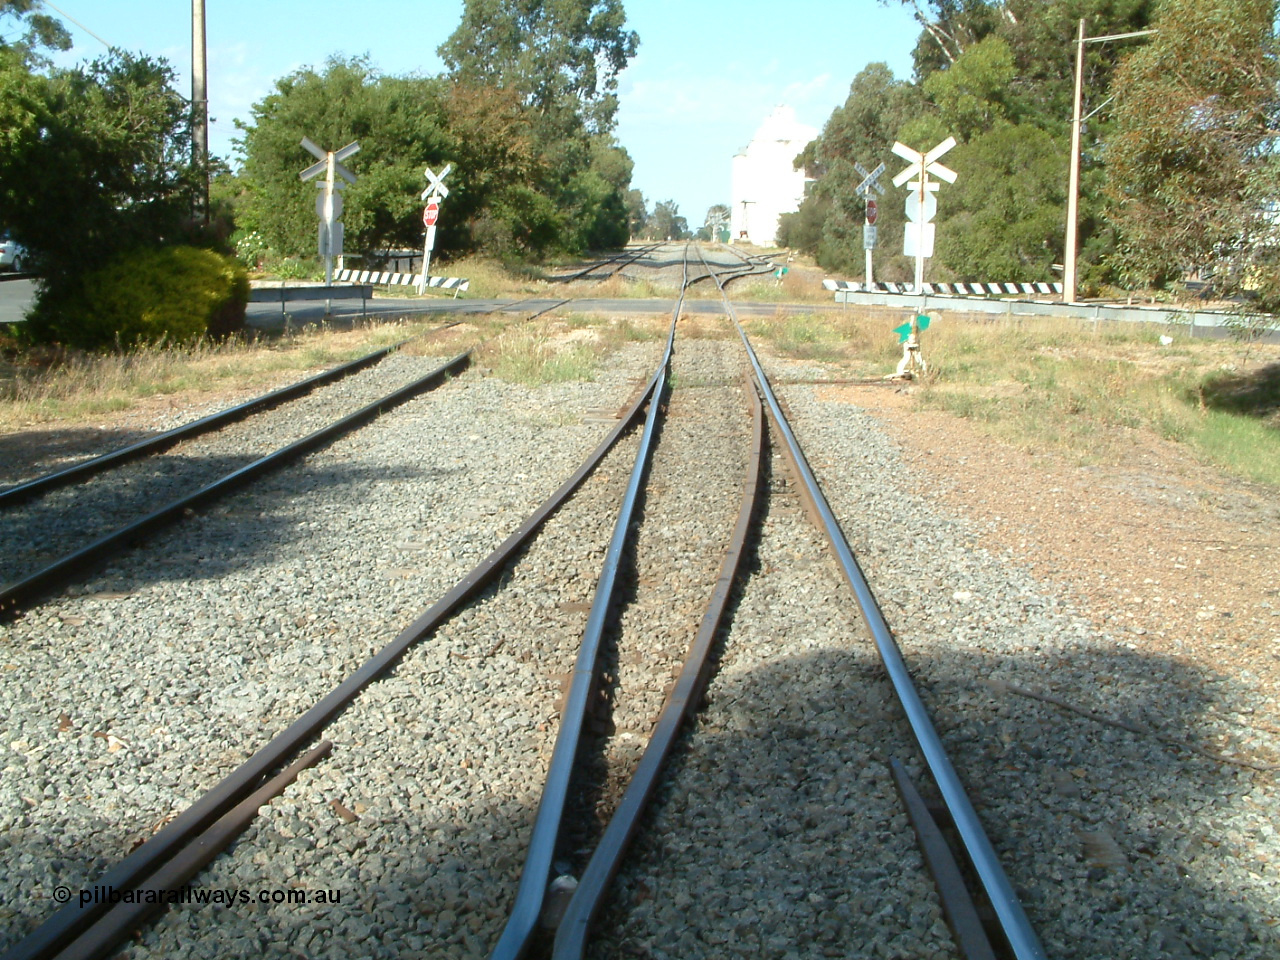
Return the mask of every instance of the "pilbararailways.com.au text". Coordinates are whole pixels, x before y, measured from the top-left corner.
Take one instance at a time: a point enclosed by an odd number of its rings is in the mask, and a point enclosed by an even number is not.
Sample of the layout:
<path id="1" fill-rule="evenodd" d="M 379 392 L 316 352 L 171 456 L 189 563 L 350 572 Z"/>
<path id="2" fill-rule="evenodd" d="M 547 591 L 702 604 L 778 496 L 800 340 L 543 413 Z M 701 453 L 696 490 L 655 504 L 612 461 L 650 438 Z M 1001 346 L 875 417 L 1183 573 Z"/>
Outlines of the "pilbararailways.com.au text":
<path id="1" fill-rule="evenodd" d="M 288 904 L 293 905 L 324 904 L 341 904 L 341 891 L 330 889 L 273 889 L 251 890 L 235 888 L 211 888 L 186 885 L 172 889 L 161 889 L 141 887 L 122 890 L 104 884 L 76 891 L 80 907 L 96 904 L 155 904 L 178 905 Z M 53 892 L 55 901 L 67 904 L 73 897 L 73 891 L 68 887 L 59 885 Z"/>

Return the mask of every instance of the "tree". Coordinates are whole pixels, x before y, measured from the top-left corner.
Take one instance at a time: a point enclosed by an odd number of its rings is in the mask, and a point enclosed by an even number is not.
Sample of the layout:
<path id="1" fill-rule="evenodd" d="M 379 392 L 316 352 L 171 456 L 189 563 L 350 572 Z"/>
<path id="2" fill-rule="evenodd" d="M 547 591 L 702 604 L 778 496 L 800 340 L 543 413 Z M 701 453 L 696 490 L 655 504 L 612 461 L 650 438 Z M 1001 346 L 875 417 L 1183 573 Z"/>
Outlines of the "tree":
<path id="1" fill-rule="evenodd" d="M 311 162 L 299 144 L 304 135 L 332 150 L 357 139 L 362 147 L 351 163 L 359 181 L 344 192 L 345 249 L 365 256 L 384 248 L 419 248 L 422 241 L 421 194 L 424 167 L 456 166 L 436 238 L 436 252 L 444 257 L 478 249 L 502 258 L 540 257 L 550 251 L 622 246 L 628 238 L 626 196 L 632 169 L 631 159 L 609 134 L 590 135 L 571 123 L 568 134 L 541 137 L 549 128 L 513 87 L 479 86 L 443 78 L 391 77 L 380 74 L 367 59 L 331 59 L 321 72 L 307 67 L 278 81 L 274 92 L 254 106 L 252 124 L 242 126 L 244 200 L 241 207 L 241 226 L 259 231 L 279 254 L 310 257 L 316 249 L 315 187 L 298 181 L 298 171 Z"/>
<path id="2" fill-rule="evenodd" d="M 709 241 L 716 239 L 721 229 L 729 226 L 731 219 L 731 212 L 728 204 L 713 204 L 708 210 L 704 222 Z"/>
<path id="3" fill-rule="evenodd" d="M 518 253 L 537 255 L 551 246 L 571 252 L 622 245 L 631 234 L 627 195 L 632 167 L 631 159 L 612 137 L 616 107 L 617 75 L 636 52 L 638 41 L 635 33 L 625 29 L 625 13 L 619 0 L 467 0 L 461 24 L 439 49 L 454 82 L 516 95 L 525 107 L 528 126 L 537 155 L 535 172 L 527 185 L 550 204 L 548 215 L 560 225 L 553 230 L 540 229 L 531 233 L 516 228 L 510 236 L 548 237 L 548 246 L 519 247 Z M 542 210 L 543 204 L 524 194 L 519 203 L 506 205 L 506 210 Z M 509 232 L 490 223 L 489 235 L 499 239 Z M 539 222 L 548 227 L 551 222 L 539 213 Z"/>
<path id="4" fill-rule="evenodd" d="M 646 236 L 653 240 L 685 239 L 689 234 L 686 218 L 678 214 L 678 206 L 674 200 L 667 200 L 656 204 L 649 220 L 646 232 Z"/>
<path id="5" fill-rule="evenodd" d="M 985 0 L 898 0 L 902 5 L 910 7 L 917 22 L 921 24 L 922 31 L 914 53 L 917 74 L 922 77 L 932 71 L 953 63 L 973 44 L 992 32 L 1007 4 Z M 890 0 L 881 0 L 887 6 Z"/>
<path id="6" fill-rule="evenodd" d="M 276 90 L 252 107 L 252 124 L 239 124 L 244 136 L 238 145 L 244 156 L 241 173 L 247 192 L 240 219 L 241 227 L 259 231 L 279 253 L 289 256 L 314 255 L 318 222 L 314 210 L 315 185 L 299 181 L 299 171 L 314 161 L 299 145 L 304 136 L 333 151 L 352 141 L 359 141 L 362 149 L 350 163 L 359 180 L 344 191 L 345 249 L 362 252 L 382 246 L 416 246 L 421 232 L 420 218 L 415 229 L 414 212 L 424 181 L 421 167 L 444 165 L 449 144 L 441 128 L 443 108 L 440 85 L 429 80 L 395 81 L 380 76 L 366 59 L 333 59 L 319 72 L 306 67 L 277 81 Z"/>
<path id="7" fill-rule="evenodd" d="M 29 250 L 34 269 L 44 278 L 30 327 L 34 333 L 58 321 L 62 308 L 80 296 L 83 276 L 125 251 L 174 243 L 193 237 L 189 219 L 194 183 L 190 167 L 190 119 L 187 104 L 174 88 L 174 73 L 166 62 L 116 51 L 86 67 L 37 75 L 15 58 L 0 58 L 0 219 Z"/>
<path id="8" fill-rule="evenodd" d="M 638 237 L 644 234 L 649 216 L 646 201 L 641 191 L 637 189 L 628 189 L 626 195 L 627 219 L 630 237 Z"/>
<path id="9" fill-rule="evenodd" d="M 0 0 L 0 22 L 7 19 L 16 20 L 25 30 L 21 37 L 11 42 L 0 35 L 0 56 L 9 54 L 28 67 L 48 65 L 42 50 L 48 49 L 65 51 L 71 47 L 70 36 L 60 22 L 47 14 L 34 12 L 40 0 Z"/>
<path id="10" fill-rule="evenodd" d="M 1062 249 L 1066 184 L 1062 174 L 1065 152 L 1047 132 L 1033 125 L 1002 121 L 959 147 L 945 160 L 959 175 L 955 184 L 945 188 L 938 209 L 948 214 L 938 233 L 936 261 L 962 279 L 1011 277 L 1024 281 L 1054 280 L 1052 265 Z"/>
<path id="11" fill-rule="evenodd" d="M 786 221 L 787 239 L 801 250 L 815 249 L 820 263 L 831 271 L 861 271 L 864 261 L 862 228 L 865 217 L 865 202 L 855 191 L 862 178 L 855 164 L 871 169 L 883 162 L 890 168 L 901 163 L 890 151 L 900 129 L 924 108 L 919 87 L 896 79 L 885 63 L 871 63 L 854 77 L 845 103 L 834 111 L 820 134 L 796 159 L 796 166 L 809 170 L 818 178 L 796 215 Z M 879 221 L 879 273 L 889 279 L 906 279 L 912 269 L 901 256 L 902 216 L 885 203 Z"/>
<path id="12" fill-rule="evenodd" d="M 626 17 L 620 0 L 466 0 L 460 25 L 438 51 L 455 79 L 480 86 L 515 87 L 539 115 L 546 116 L 568 109 L 581 118 L 593 133 L 611 131 L 617 107 L 617 77 L 638 48 L 638 35 L 625 29 Z"/>
<path id="13" fill-rule="evenodd" d="M 1277 300 L 1274 259 L 1280 234 L 1275 211 L 1280 188 L 1275 139 L 1280 131 L 1280 53 L 1275 32 L 1276 0 L 1164 0 L 1156 17 L 1157 34 L 1126 58 L 1116 77 L 1115 131 L 1106 144 L 1108 195 L 1121 238 L 1114 260 L 1124 277 L 1140 284 L 1163 285 L 1179 278 L 1187 268 L 1216 268 L 1216 281 L 1230 292 L 1261 284 Z"/>

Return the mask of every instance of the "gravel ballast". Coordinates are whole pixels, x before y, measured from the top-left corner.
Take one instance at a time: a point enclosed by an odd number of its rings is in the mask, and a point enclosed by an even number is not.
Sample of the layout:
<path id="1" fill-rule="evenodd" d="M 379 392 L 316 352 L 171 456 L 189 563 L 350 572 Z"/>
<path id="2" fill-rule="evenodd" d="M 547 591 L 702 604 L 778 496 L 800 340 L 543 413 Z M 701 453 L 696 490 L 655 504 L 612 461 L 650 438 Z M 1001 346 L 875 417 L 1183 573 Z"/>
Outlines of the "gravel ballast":
<path id="1" fill-rule="evenodd" d="M 627 344 L 595 383 L 522 388 L 471 372 L 131 552 L 0 632 L 0 950 L 52 912 L 55 886 L 79 890 L 298 715 L 447 589 L 571 472 L 657 361 L 658 343 Z M 976 525 L 939 503 L 874 418 L 796 382 L 814 369 L 764 355 L 796 432 L 898 639 L 937 727 L 1050 958 L 1264 958 L 1280 955 L 1273 904 L 1280 898 L 1275 771 L 1211 759 L 1201 717 L 1211 711 L 1248 721 L 1258 703 L 1230 674 L 1210 675 L 1096 628 L 1075 601 L 1020 562 L 980 547 Z M 487 957 L 506 918 L 558 723 L 558 710 L 636 445 L 624 439 L 493 588 L 410 653 L 325 730 L 336 750 L 263 811 L 247 833 L 194 881 L 206 890 L 305 891 L 308 904 L 189 905 L 170 909 L 125 950 L 125 957 Z M 591 957 L 954 957 L 954 947 L 886 766 L 899 757 L 927 793 L 927 779 L 851 596 L 775 456 L 761 525 L 722 638 L 704 709 L 680 746 L 600 919 Z M 631 557 L 621 627 L 609 638 L 608 695 L 592 722 L 596 784 L 580 796 L 562 867 L 575 874 L 624 784 L 706 601 L 741 488 L 746 429 L 736 341 L 676 339 L 675 380 Z M 340 904 L 315 904 L 318 891 L 337 892 Z M 1258 757 L 1275 745 L 1260 732 Z"/>

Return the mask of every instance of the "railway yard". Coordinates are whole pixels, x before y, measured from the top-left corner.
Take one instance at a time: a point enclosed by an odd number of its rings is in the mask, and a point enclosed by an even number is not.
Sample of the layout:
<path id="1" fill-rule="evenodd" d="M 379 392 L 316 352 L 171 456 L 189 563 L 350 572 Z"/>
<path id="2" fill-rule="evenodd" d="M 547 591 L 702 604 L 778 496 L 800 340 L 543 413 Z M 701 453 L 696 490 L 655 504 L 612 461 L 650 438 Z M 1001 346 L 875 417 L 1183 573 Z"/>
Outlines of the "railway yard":
<path id="1" fill-rule="evenodd" d="M 490 312 L 567 340 L 595 335 L 568 313 L 586 285 L 618 272 L 671 286 L 668 315 L 629 320 L 594 378 L 528 385 L 501 378 L 468 351 L 490 330 L 457 311 L 435 316 L 441 328 L 306 392 L 105 471 L 0 506 L 0 957 L 848 957 L 1263 958 L 1280 956 L 1280 591 L 1280 502 L 1265 488 L 1225 479 L 1169 445 L 1141 444 L 1123 470 L 998 445 L 955 416 L 916 408 L 906 384 L 849 382 L 814 360 L 795 360 L 735 324 L 733 282 L 717 300 L 714 280 L 767 274 L 772 264 L 727 249 L 668 243 L 566 274 L 552 299 L 510 302 Z M 263 782 L 324 740 L 332 747 L 249 807 L 242 833 L 169 883 L 172 890 L 226 892 L 228 902 L 180 901 L 144 919 L 95 902 L 99 888 L 157 889 L 169 860 Z M 893 768 L 907 773 L 960 857 L 981 932 L 970 941 L 966 901 L 926 861 Z M 178 501 L 357 411 L 360 421 L 227 492 Z M 49 447 L 6 443 L 0 483 L 11 490 L 53 469 Z M 115 422 L 134 439 L 231 405 L 231 400 Z M 634 825 L 635 783 L 660 752 L 667 758 Z M 132 524 L 125 541 L 61 568 L 64 559 Z M 696 315 L 682 305 L 684 277 L 700 289 Z"/>

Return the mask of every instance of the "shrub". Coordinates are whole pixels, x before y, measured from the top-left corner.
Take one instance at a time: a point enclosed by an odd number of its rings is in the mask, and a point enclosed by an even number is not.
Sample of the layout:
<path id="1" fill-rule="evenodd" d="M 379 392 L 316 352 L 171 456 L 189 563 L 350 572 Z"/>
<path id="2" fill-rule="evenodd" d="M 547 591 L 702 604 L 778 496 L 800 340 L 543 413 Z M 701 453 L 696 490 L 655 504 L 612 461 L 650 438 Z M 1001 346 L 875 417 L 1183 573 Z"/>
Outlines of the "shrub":
<path id="1" fill-rule="evenodd" d="M 54 340 L 80 349 L 103 350 L 117 345 L 127 349 L 149 342 L 190 343 L 205 336 L 224 337 L 242 328 L 249 287 L 246 270 L 232 258 L 198 247 L 175 246 L 132 251 L 83 276 L 76 294 L 59 300 L 56 304 L 39 304 L 33 316 L 31 333 L 39 339 Z"/>

